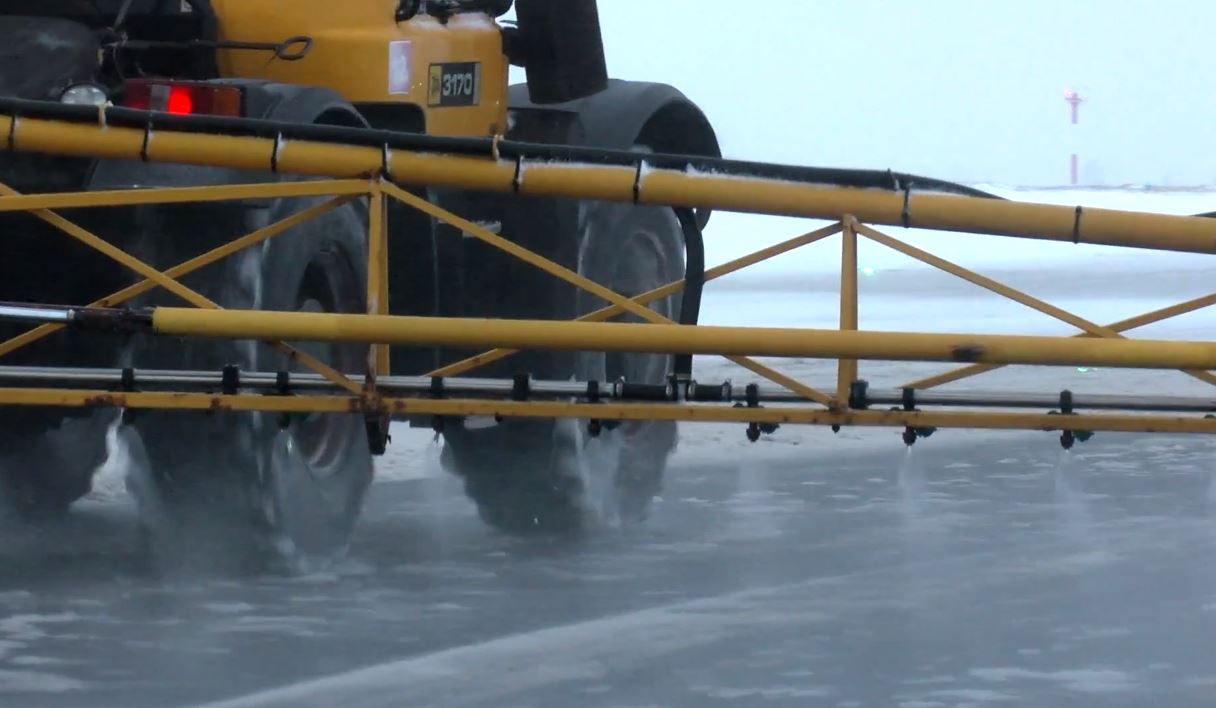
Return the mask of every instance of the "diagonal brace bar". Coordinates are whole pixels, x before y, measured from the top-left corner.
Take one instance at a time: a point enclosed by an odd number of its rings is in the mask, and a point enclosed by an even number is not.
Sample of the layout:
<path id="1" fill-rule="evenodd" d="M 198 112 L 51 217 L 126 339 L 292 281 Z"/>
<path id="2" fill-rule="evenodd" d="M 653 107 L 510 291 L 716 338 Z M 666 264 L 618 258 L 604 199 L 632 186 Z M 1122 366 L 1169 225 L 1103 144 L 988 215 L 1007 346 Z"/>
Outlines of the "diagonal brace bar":
<path id="1" fill-rule="evenodd" d="M 186 187 L 144 188 L 39 194 L 12 194 L 0 197 L 0 212 L 32 211 L 46 209 L 63 209 L 151 205 L 304 197 L 341 196 L 358 196 L 368 193 L 367 180 L 309 180 L 303 181 Z"/>
<path id="2" fill-rule="evenodd" d="M 857 238 L 858 223 L 854 217 L 846 215 L 842 220 L 841 274 L 839 328 L 843 331 L 856 331 L 858 327 Z M 838 360 L 838 369 L 835 407 L 842 409 L 848 408 L 849 394 L 851 387 L 858 377 L 858 363 L 856 359 L 842 359 Z"/>
<path id="3" fill-rule="evenodd" d="M 1216 292 L 1129 318 L 1107 325 L 1109 329 L 1118 332 L 1128 331 L 1166 320 L 1216 304 Z M 921 390 L 926 390 L 1001 368 L 1006 365 L 992 364 L 976 364 L 904 384 L 901 388 L 911 388 Z M 1073 337 L 1082 338 L 1095 336 L 1088 333 L 1079 333 Z"/>
<path id="4" fill-rule="evenodd" d="M 858 231 L 868 238 L 920 261 L 1075 327 L 1095 337 L 1112 338 L 1124 338 L 1122 334 L 1110 328 L 1102 326 L 1009 286 L 965 268 L 864 225 L 858 225 Z M 1216 376 L 1201 370 L 1186 370 L 1187 374 L 1207 383 L 1216 385 Z"/>
<path id="5" fill-rule="evenodd" d="M 673 324 L 672 320 L 532 251 L 490 232 L 476 224 L 390 183 L 384 183 L 384 193 L 439 220 L 461 229 L 465 232 L 546 272 L 609 302 L 651 323 L 660 324 Z M 825 394 L 778 373 L 758 362 L 743 357 L 727 356 L 730 361 L 745 366 L 756 373 L 782 385 L 809 399 L 827 406 L 831 405 L 831 398 Z"/>
<path id="6" fill-rule="evenodd" d="M 165 271 L 167 277 L 178 279 L 240 251 L 274 237 L 309 220 L 323 215 L 352 201 L 353 197 L 343 196 L 315 205 L 179 264 Z M 0 343 L 0 358 L 64 329 L 62 324 L 46 324 Z M 148 278 L 89 303 L 89 307 L 115 307 L 156 288 L 157 284 Z"/>
<path id="7" fill-rule="evenodd" d="M 190 304 L 201 309 L 223 309 L 217 304 L 196 291 L 185 286 L 178 281 L 71 221 L 49 210 L 36 210 L 29 213 L 84 244 L 108 257 L 181 298 Z M 309 354 L 298 350 L 282 342 L 267 342 L 272 346 L 299 363 L 324 376 L 332 382 L 353 393 L 358 393 L 362 389 L 345 375 Z M 13 196 L 20 193 L 10 187 L 0 183 L 0 195 Z"/>
<path id="8" fill-rule="evenodd" d="M 835 223 L 785 241 L 706 270 L 705 283 L 717 279 L 833 235 L 841 230 L 841 224 Z M 460 375 L 474 369 L 504 359 L 514 354 L 519 350 L 507 349 L 494 349 L 453 363 L 425 375 L 432 377 L 448 377 Z M 678 280 L 632 298 L 634 302 L 644 305 L 680 292 L 684 287 L 684 280 Z M 617 305 L 610 305 L 582 316 L 574 320 L 582 322 L 603 322 L 624 313 L 626 309 Z"/>

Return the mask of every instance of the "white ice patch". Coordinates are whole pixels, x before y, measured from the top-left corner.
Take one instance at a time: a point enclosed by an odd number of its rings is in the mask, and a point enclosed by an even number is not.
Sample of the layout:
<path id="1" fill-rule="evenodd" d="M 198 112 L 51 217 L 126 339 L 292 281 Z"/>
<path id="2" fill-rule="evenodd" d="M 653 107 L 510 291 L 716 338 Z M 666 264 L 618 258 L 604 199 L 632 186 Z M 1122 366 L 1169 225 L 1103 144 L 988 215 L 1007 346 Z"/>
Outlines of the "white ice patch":
<path id="1" fill-rule="evenodd" d="M 81 616 L 73 612 L 50 614 L 26 614 L 10 616 L 0 620 L 0 639 L 11 641 L 26 642 L 48 637 L 47 632 L 42 629 L 40 625 L 69 623 L 79 620 Z"/>
<path id="2" fill-rule="evenodd" d="M 0 693 L 60 693 L 85 690 L 88 686 L 82 682 L 72 678 L 44 672 L 4 670 L 0 668 Z"/>
<path id="3" fill-rule="evenodd" d="M 971 675 L 981 680 L 999 683 L 1025 679 L 1059 683 L 1065 688 L 1077 692 L 1098 694 L 1123 692 L 1135 688 L 1137 684 L 1128 673 L 1119 670 L 1095 668 L 1052 671 L 1039 671 L 1013 667 L 1005 668 L 977 668 L 970 671 Z"/>
<path id="4" fill-rule="evenodd" d="M 326 626 L 326 621 L 317 618 L 300 616 L 241 616 L 212 630 L 220 634 L 250 634 L 300 638 L 314 638 L 328 635 L 318 628 Z"/>
<path id="5" fill-rule="evenodd" d="M 959 705 L 959 701 L 964 705 L 976 705 L 980 706 L 992 703 L 1018 700 L 1016 696 L 992 690 L 978 689 L 946 689 L 930 692 L 931 697 L 946 699 L 952 701 L 951 705 Z"/>
<path id="6" fill-rule="evenodd" d="M 227 603 L 221 602 L 210 602 L 202 604 L 202 608 L 208 611 L 220 614 L 244 614 L 255 610 L 255 606 L 242 602 L 231 602 Z"/>
<path id="7" fill-rule="evenodd" d="M 78 663 L 80 663 L 60 658 L 31 655 L 13 657 L 8 663 L 14 666 L 31 667 L 66 666 Z"/>
<path id="8" fill-rule="evenodd" d="M 823 687 L 804 687 L 784 685 L 768 685 L 769 686 L 733 687 L 693 686 L 692 690 L 702 693 L 709 698 L 736 701 L 743 699 L 757 699 L 766 701 L 775 700 L 825 698 L 833 694 L 831 689 Z"/>

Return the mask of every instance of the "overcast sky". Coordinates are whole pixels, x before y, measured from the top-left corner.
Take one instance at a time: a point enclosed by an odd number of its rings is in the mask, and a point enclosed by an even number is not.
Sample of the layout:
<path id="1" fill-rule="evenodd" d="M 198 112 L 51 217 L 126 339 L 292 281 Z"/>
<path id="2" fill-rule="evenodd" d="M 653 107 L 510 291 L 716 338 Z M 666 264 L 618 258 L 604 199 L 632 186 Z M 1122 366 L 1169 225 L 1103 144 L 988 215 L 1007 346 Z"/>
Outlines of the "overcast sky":
<path id="1" fill-rule="evenodd" d="M 891 168 L 959 180 L 1041 185 L 1066 183 L 1071 144 L 1081 153 L 1082 181 L 1103 183 L 1216 184 L 1216 2 L 1200 0 L 922 0 L 918 2 L 860 0 L 599 0 L 610 71 L 619 78 L 659 80 L 677 85 L 702 106 L 718 128 L 725 151 L 735 157 L 807 164 Z M 1070 127 L 1064 89 L 1073 86 L 1084 97 L 1079 128 Z"/>

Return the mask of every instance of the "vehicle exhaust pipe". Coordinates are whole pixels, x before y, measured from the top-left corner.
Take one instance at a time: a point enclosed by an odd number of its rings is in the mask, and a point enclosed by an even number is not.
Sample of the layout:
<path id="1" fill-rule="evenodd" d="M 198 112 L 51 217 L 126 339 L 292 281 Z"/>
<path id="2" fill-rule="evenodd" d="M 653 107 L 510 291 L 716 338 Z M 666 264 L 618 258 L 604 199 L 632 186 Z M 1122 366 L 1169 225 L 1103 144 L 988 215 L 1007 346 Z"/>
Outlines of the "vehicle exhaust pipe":
<path id="1" fill-rule="evenodd" d="M 555 104 L 586 97 L 605 90 L 609 82 L 596 0 L 516 0 L 516 9 L 519 31 L 519 63 L 526 68 L 529 97 L 534 104 Z"/>

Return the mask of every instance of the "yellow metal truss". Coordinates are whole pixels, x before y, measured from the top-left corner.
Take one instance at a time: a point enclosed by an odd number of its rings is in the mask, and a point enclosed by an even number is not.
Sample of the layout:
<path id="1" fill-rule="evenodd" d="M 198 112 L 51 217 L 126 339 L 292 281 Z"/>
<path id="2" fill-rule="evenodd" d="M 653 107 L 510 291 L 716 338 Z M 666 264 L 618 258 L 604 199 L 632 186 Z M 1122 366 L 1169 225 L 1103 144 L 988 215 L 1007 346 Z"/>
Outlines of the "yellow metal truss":
<path id="1" fill-rule="evenodd" d="M 856 410 L 849 405 L 860 359 L 965 362 L 969 367 L 908 383 L 906 388 L 924 390 L 1011 364 L 1179 369 L 1207 383 L 1216 383 L 1216 343 L 1127 339 L 1124 332 L 1215 304 L 1216 293 L 1103 326 L 891 237 L 863 222 L 1204 253 L 1216 249 L 1216 220 L 1092 209 L 1028 204 L 936 194 L 906 194 L 664 170 L 549 162 L 529 163 L 358 146 L 95 125 L 0 115 L 0 133 L 13 149 L 104 158 L 132 158 L 289 172 L 328 178 L 293 182 L 35 195 L 23 195 L 0 184 L 0 212 L 26 211 L 138 274 L 144 280 L 89 303 L 96 308 L 114 307 L 159 287 L 193 307 L 156 307 L 151 319 L 154 332 L 173 336 L 243 338 L 270 342 L 332 382 L 337 392 L 320 395 L 213 394 L 182 391 L 127 393 L 92 390 L 0 387 L 0 405 L 99 406 L 225 411 L 356 412 L 372 415 L 543 417 L 911 427 L 1015 428 L 1044 430 L 1216 432 L 1216 421 L 1198 415 L 1052 414 L 1003 411 Z M 676 325 L 646 305 L 681 291 L 687 284 L 679 280 L 630 299 L 400 187 L 418 185 L 788 215 L 831 220 L 826 226 L 705 271 L 707 282 L 841 233 L 840 327 L 836 330 Z M 392 345 L 474 347 L 487 350 L 429 372 L 432 377 L 456 377 L 525 349 L 691 353 L 723 356 L 795 394 L 802 404 L 745 408 L 726 404 L 479 400 L 390 395 L 376 389 L 377 378 L 389 375 Z M 387 221 L 390 200 L 405 204 L 610 303 L 570 322 L 401 317 L 389 313 L 390 231 Z M 182 277 L 355 200 L 368 204 L 368 311 L 364 314 L 291 313 L 224 310 L 180 281 Z M 874 241 L 1078 328 L 1075 338 L 858 331 L 858 238 Z M 54 210 L 306 196 L 330 199 L 161 272 L 58 214 Z M 363 383 L 282 342 L 306 340 L 359 342 L 371 345 Z M 836 387 L 827 394 L 750 358 L 754 356 L 838 359 Z M 0 359 L 63 328 L 47 323 L 0 344 Z M 645 320 L 640 324 L 605 322 L 626 312 Z"/>

